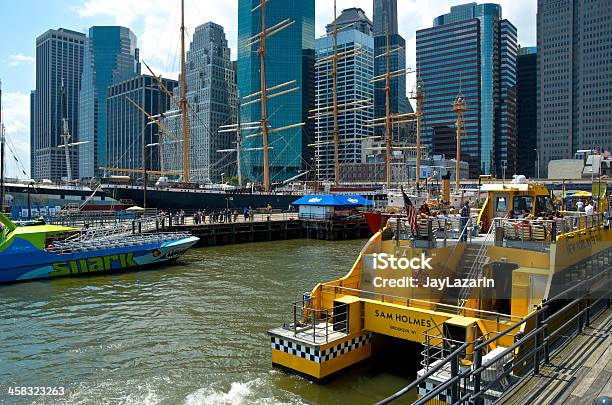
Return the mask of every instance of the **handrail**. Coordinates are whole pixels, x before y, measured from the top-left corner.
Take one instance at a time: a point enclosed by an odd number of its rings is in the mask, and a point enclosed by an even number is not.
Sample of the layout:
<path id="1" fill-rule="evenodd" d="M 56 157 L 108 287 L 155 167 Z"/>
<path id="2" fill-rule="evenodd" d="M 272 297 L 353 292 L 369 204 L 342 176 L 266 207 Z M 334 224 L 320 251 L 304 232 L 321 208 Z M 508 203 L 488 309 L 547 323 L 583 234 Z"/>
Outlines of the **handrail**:
<path id="1" fill-rule="evenodd" d="M 494 222 L 492 222 L 486 235 L 485 239 L 482 243 L 477 253 L 477 255 L 471 266 L 467 276 L 468 279 L 475 279 L 477 275 L 482 272 L 482 268 L 486 260 L 486 256 L 488 244 L 493 233 L 494 227 Z M 471 287 L 462 287 L 459 296 L 457 306 L 464 309 L 468 297 L 472 289 Z"/>
<path id="2" fill-rule="evenodd" d="M 378 295 L 382 297 L 384 303 L 384 297 L 403 300 L 408 302 L 414 302 L 421 303 L 429 305 L 434 305 L 437 307 L 444 307 L 454 309 L 456 310 L 461 308 L 455 305 L 435 302 L 417 299 L 413 298 L 409 298 L 369 291 L 364 290 L 360 290 L 348 287 L 341 286 L 327 285 L 323 285 L 322 288 L 348 290 L 355 293 L 362 293 L 374 295 Z M 473 309 L 471 308 L 468 310 L 478 313 L 489 315 L 498 316 L 502 318 L 513 319 L 522 319 L 521 317 L 514 315 L 508 314 L 504 314 L 496 312 L 479 309 Z"/>
<path id="3" fill-rule="evenodd" d="M 457 247 L 460 243 L 456 243 L 453 247 L 448 257 L 447 257 L 445 262 L 443 268 L 447 268 L 448 263 L 450 260 L 454 255 Z M 469 217 L 462 231 L 459 236 L 458 241 L 461 242 L 461 239 L 464 233 L 467 232 L 468 227 L 471 223 L 473 217 Z"/>
<path id="4" fill-rule="evenodd" d="M 533 374 L 538 375 L 540 362 L 550 363 L 552 337 L 561 331 L 577 323 L 577 328 L 570 336 L 581 333 L 584 327 L 589 325 L 590 317 L 597 316 L 590 311 L 604 300 L 608 302 L 600 309 L 603 311 L 610 307 L 612 296 L 611 282 L 612 266 L 607 269 L 569 289 L 549 300 L 528 316 L 505 330 L 486 340 L 480 338 L 472 343 L 467 342 L 448 356 L 441 360 L 433 367 L 407 386 L 377 404 L 387 404 L 405 394 L 416 387 L 444 367 L 451 366 L 451 378 L 413 403 L 418 404 L 425 403 L 447 388 L 451 387 L 452 404 L 473 403 L 479 405 L 483 403 L 482 396 L 518 367 L 533 359 Z M 484 348 L 535 317 L 536 323 L 534 328 L 483 364 L 482 352 Z M 485 385 L 481 386 L 483 372 L 510 354 L 514 354 L 517 348 L 524 347 L 533 344 L 533 348 L 525 353 L 520 352 L 520 359 L 514 359 L 512 364 L 490 381 L 487 380 Z M 550 316 L 546 316 L 551 303 L 570 292 L 586 285 L 590 286 L 584 295 L 573 300 Z M 460 374 L 457 369 L 457 355 L 471 344 L 473 348 L 474 366 Z M 578 304 L 578 312 L 565 321 L 562 325 L 555 325 L 555 330 L 550 333 L 549 326 L 551 320 L 574 309 Z M 602 294 L 599 298 L 591 300 L 591 292 L 593 285 L 606 275 L 608 284 L 597 290 Z M 459 397 L 458 388 L 461 378 L 470 383 L 471 387 L 470 391 Z M 562 348 L 557 346 L 555 352 Z M 543 351 L 543 358 L 539 355 Z"/>
<path id="5" fill-rule="evenodd" d="M 375 405 L 385 405 L 399 398 L 407 393 L 418 385 L 418 384 L 431 376 L 441 369 L 444 365 L 448 364 L 452 359 L 456 357 L 464 351 L 469 345 L 469 343 L 464 343 L 438 364 L 425 373 L 420 377 L 411 383 L 407 386 L 398 391 L 394 394 L 376 403 Z"/>

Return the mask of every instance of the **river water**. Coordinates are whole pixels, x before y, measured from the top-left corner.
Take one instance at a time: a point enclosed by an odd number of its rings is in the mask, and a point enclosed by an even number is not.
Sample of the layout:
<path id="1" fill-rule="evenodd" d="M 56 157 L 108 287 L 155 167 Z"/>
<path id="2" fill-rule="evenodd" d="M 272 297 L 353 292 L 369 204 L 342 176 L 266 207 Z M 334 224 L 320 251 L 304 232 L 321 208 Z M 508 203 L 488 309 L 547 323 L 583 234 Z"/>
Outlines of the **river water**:
<path id="1" fill-rule="evenodd" d="M 392 374 L 379 365 L 370 363 L 347 371 L 325 386 L 271 369 L 269 339 L 265 331 L 291 319 L 290 304 L 319 282 L 334 279 L 346 274 L 365 241 L 331 242 L 302 240 L 225 246 L 190 250 L 177 264 L 153 270 L 0 286 L 0 403 L 89 404 L 367 404 L 383 398 L 404 386 L 410 379 L 401 373 Z M 64 387 L 65 395 L 53 397 L 31 396 L 8 396 L 8 388 L 17 386 Z"/>

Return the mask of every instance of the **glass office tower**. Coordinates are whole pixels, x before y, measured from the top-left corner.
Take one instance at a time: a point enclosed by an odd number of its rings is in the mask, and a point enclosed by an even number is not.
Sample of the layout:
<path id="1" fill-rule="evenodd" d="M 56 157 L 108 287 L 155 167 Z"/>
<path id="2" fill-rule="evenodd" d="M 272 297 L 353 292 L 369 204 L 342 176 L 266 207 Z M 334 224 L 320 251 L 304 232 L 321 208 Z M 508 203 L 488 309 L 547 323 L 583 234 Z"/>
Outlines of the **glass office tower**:
<path id="1" fill-rule="evenodd" d="M 313 167 L 313 148 L 307 145 L 314 141 L 314 121 L 308 119 L 308 111 L 314 107 L 315 0 L 305 0 L 297 2 L 292 0 L 269 0 L 265 5 L 267 27 L 271 27 L 286 19 L 295 21 L 292 25 L 270 37 L 267 42 L 267 52 L 265 58 L 268 88 L 296 79 L 299 90 L 268 100 L 268 117 L 271 128 L 278 128 L 305 121 L 305 126 L 269 134 L 269 144 L 271 148 L 269 154 L 270 178 L 273 183 L 294 176 L 302 169 Z M 259 46 L 245 47 L 248 39 L 261 31 L 261 9 L 251 10 L 260 4 L 259 0 L 238 0 L 238 89 L 240 98 L 260 91 L 260 63 L 257 51 Z M 244 138 L 242 158 L 243 174 L 250 179 L 259 181 L 263 180 L 263 154 L 261 150 L 248 150 L 262 146 L 262 138 L 258 137 Z M 261 121 L 261 107 L 258 102 L 241 108 L 241 119 L 243 123 Z M 295 86 L 289 85 L 282 89 L 288 89 Z"/>
<path id="2" fill-rule="evenodd" d="M 351 109 L 362 104 L 350 104 L 359 100 L 372 99 L 375 86 L 371 83 L 374 73 L 373 67 L 374 57 L 374 40 L 372 36 L 355 29 L 345 29 L 337 34 L 337 52 L 358 51 L 351 56 L 342 59 L 338 62 L 337 77 L 337 103 L 348 107 L 340 107 L 339 110 Z M 339 164 L 362 163 L 362 143 L 361 138 L 373 136 L 373 127 L 366 126 L 374 116 L 373 108 L 368 108 L 338 114 L 339 138 L 341 142 L 339 146 Z M 318 145 L 315 150 L 315 156 L 318 180 L 334 180 L 334 166 L 333 123 L 333 116 L 328 114 L 316 119 L 316 140 Z M 316 108 L 333 107 L 332 76 L 328 73 L 332 66 L 328 59 L 333 53 L 333 37 L 328 36 L 317 39 L 316 45 L 316 60 L 327 58 L 328 63 L 319 63 L 316 68 Z"/>
<path id="3" fill-rule="evenodd" d="M 475 177 L 479 174 L 512 175 L 516 169 L 516 28 L 508 21 L 502 19 L 501 8 L 498 4 L 482 4 L 470 3 L 451 7 L 451 12 L 435 18 L 433 27 L 417 31 L 417 75 L 424 89 L 422 138 L 425 144 L 431 146 L 438 143 L 434 138 L 437 133 L 446 134 L 455 127 L 456 115 L 453 111 L 453 103 L 458 94 L 462 93 L 469 109 L 465 114 L 465 127 L 461 142 L 461 159 L 470 163 L 470 176 Z M 446 148 L 453 151 L 455 144 Z"/>
<path id="4" fill-rule="evenodd" d="M 110 85 L 130 78 L 140 74 L 140 67 L 136 36 L 129 28 L 116 26 L 96 26 L 89 29 L 89 34 L 86 45 L 81 89 L 79 96 L 79 141 L 88 142 L 80 146 L 79 161 L 80 178 L 89 179 L 100 173 L 98 168 L 107 165 L 106 138 L 107 134 L 106 127 L 107 123 L 106 112 L 107 89 Z"/>
<path id="5" fill-rule="evenodd" d="M 387 58 L 382 56 L 386 51 L 388 46 L 390 50 L 400 48 L 399 50 L 390 54 L 389 61 L 389 72 L 395 72 L 406 68 L 406 47 L 405 39 L 398 32 L 397 0 L 373 0 L 373 26 L 375 54 L 374 64 L 374 76 L 377 77 L 387 72 Z M 391 79 L 390 84 L 390 113 L 405 113 L 409 111 L 405 75 L 400 75 Z M 375 85 L 374 97 L 375 117 L 383 117 L 386 113 L 386 94 L 384 90 L 384 81 L 378 81 Z M 407 133 L 405 126 L 393 129 L 393 143 L 406 142 Z M 375 127 L 375 135 L 384 135 L 384 127 Z"/>
<path id="6" fill-rule="evenodd" d="M 517 173 L 526 175 L 527 177 L 536 176 L 537 172 L 535 166 L 537 159 L 536 152 L 537 142 L 537 52 L 536 47 L 523 47 L 518 49 L 517 66 Z"/>
<path id="7" fill-rule="evenodd" d="M 170 108 L 170 96 L 166 93 L 153 76 L 145 75 L 139 75 L 127 80 L 116 83 L 108 87 L 107 96 L 107 119 L 106 160 L 110 166 L 119 168 L 132 169 L 143 169 L 143 157 L 146 157 L 146 170 L 160 170 L 159 146 L 160 130 L 157 124 L 149 124 L 150 119 L 128 100 L 132 99 L 151 116 L 155 116 L 166 111 Z M 171 91 L 178 85 L 177 81 L 161 78 L 163 85 Z M 132 175 L 129 173 L 116 173 L 116 174 Z"/>

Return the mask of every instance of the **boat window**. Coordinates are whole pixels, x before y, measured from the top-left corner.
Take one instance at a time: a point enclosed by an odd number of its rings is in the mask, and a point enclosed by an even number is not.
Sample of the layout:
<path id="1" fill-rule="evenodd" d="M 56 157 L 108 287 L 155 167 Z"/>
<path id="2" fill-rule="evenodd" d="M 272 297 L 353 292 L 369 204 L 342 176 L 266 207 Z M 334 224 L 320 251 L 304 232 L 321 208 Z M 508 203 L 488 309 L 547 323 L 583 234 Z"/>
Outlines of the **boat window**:
<path id="1" fill-rule="evenodd" d="M 554 205 L 553 204 L 549 196 L 537 196 L 536 201 L 536 211 L 538 214 L 543 213 L 551 213 L 555 211 Z"/>
<path id="2" fill-rule="evenodd" d="M 513 196 L 513 211 L 516 218 L 522 218 L 525 210 L 526 210 L 530 213 L 532 212 L 533 202 L 533 197 L 529 196 Z"/>
<path id="3" fill-rule="evenodd" d="M 507 202 L 505 197 L 497 197 L 495 208 L 495 211 L 498 212 L 506 212 L 507 210 Z"/>
<path id="4" fill-rule="evenodd" d="M 65 199 L 65 195 L 61 194 L 63 195 L 60 195 L 60 199 L 63 199 L 61 200 Z"/>

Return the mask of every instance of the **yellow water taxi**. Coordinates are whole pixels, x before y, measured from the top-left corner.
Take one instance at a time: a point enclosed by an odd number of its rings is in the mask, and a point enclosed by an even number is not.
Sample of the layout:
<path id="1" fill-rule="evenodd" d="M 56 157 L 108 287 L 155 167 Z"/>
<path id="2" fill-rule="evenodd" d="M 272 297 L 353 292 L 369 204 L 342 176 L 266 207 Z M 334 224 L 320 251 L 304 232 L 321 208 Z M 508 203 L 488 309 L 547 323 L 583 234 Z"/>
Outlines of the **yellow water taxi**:
<path id="1" fill-rule="evenodd" d="M 535 367 L 536 360 L 548 355 L 563 332 L 580 327 L 600 307 L 609 301 L 603 297 L 611 289 L 609 269 L 612 265 L 612 235 L 608 197 L 599 198 L 590 212 L 556 211 L 549 191 L 543 184 L 531 183 L 522 178 L 510 183 L 492 181 L 481 186 L 485 197 L 481 207 L 472 207 L 469 220 L 453 215 L 394 217 L 366 243 L 349 272 L 342 278 L 317 285 L 299 301 L 293 304 L 291 314 L 285 325 L 269 330 L 272 365 L 317 381 L 324 381 L 345 369 L 376 355 L 372 342 L 381 335 L 422 344 L 421 363 L 417 368 L 420 383 L 413 387 L 421 398 L 440 403 L 454 403 L 462 394 L 486 403 L 495 399 L 522 374 Z"/>

